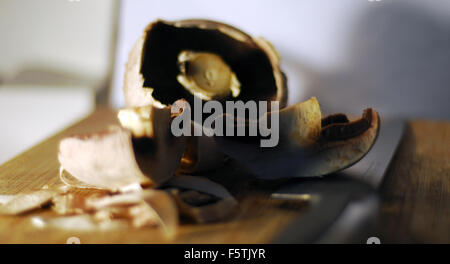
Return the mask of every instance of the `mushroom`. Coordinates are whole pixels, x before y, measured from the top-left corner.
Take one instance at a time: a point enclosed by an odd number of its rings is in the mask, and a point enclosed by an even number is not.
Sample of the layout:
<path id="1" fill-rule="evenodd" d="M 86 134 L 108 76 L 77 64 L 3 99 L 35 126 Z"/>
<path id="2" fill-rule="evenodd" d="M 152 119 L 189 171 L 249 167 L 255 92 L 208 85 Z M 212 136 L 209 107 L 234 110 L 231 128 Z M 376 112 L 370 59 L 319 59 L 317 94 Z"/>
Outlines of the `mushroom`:
<path id="1" fill-rule="evenodd" d="M 270 43 L 261 38 L 254 38 L 234 27 L 218 22 L 207 20 L 184 20 L 171 22 L 158 20 L 147 26 L 143 34 L 136 42 L 129 55 L 124 78 L 124 88 L 125 102 L 128 107 L 143 106 L 151 104 L 160 105 L 168 105 L 179 99 L 185 99 L 191 103 L 194 95 L 203 100 L 249 100 L 279 100 L 281 108 L 286 105 L 287 97 L 287 84 L 286 79 L 279 66 L 279 56 Z"/>
<path id="2" fill-rule="evenodd" d="M 179 99 L 184 99 L 192 104 L 195 97 L 205 101 L 212 100 L 224 101 L 237 100 L 279 101 L 281 107 L 285 107 L 287 100 L 287 84 L 285 76 L 279 66 L 279 56 L 270 43 L 261 38 L 253 38 L 240 30 L 222 23 L 206 20 L 186 20 L 170 22 L 161 20 L 157 20 L 147 26 L 142 36 L 138 39 L 129 55 L 124 78 L 124 93 L 126 106 L 131 107 L 153 105 L 161 107 L 168 105 Z M 211 138 L 203 136 L 188 139 L 188 146 L 183 156 L 180 172 L 190 173 L 219 168 L 223 163 L 224 158 Z M 193 129 L 201 129 L 201 124 L 195 124 Z"/>
<path id="3" fill-rule="evenodd" d="M 321 176 L 333 173 L 349 167 L 361 159 L 370 149 L 375 142 L 379 131 L 380 120 L 376 111 L 369 108 L 365 110 L 361 118 L 350 122 L 344 114 L 337 114 L 321 118 L 320 105 L 315 97 L 307 101 L 279 110 L 279 144 L 272 148 L 262 148 L 257 140 L 249 140 L 244 137 L 214 137 L 223 152 L 243 165 L 252 173 L 261 178 L 270 179 L 289 177 Z M 248 126 L 250 122 L 261 122 L 261 120 L 247 120 L 244 124 L 235 121 L 234 126 L 243 125 Z M 275 113 L 270 111 L 267 116 Z"/>
<path id="4" fill-rule="evenodd" d="M 79 136 L 74 136 L 64 139 L 60 142 L 58 158 L 62 167 L 72 176 L 88 186 L 113 190 L 121 190 L 135 184 L 148 185 L 156 187 L 171 178 L 179 166 L 186 144 L 184 137 L 175 137 L 170 133 L 171 111 L 171 106 L 160 108 L 153 106 L 147 106 L 142 108 L 124 109 L 119 112 L 118 116 L 121 123 L 124 128 L 116 127 L 109 129 L 108 131 Z"/>

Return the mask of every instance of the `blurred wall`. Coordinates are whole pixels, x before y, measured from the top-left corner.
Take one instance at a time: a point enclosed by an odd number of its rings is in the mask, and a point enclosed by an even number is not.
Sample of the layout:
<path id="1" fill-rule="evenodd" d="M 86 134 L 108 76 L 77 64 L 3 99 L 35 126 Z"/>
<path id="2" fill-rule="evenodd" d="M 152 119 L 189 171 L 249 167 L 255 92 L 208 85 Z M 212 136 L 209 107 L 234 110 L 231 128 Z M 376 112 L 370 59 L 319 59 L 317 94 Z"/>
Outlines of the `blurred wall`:
<path id="1" fill-rule="evenodd" d="M 186 1 L 175 0 L 161 1 L 157 0 L 145 1 L 131 1 L 123 0 L 121 4 L 117 60 L 114 79 L 114 86 L 113 103 L 117 106 L 123 105 L 123 97 L 121 93 L 124 66 L 129 52 L 134 42 L 142 33 L 146 25 L 158 18 L 169 20 L 176 20 L 190 18 L 203 18 L 222 21 L 233 25 L 254 36 L 261 36 L 270 41 L 280 53 L 285 70 L 289 78 L 289 86 L 296 88 L 291 90 L 290 102 L 294 102 L 303 95 L 302 82 L 302 72 L 296 68 L 299 62 L 309 64 L 320 70 L 331 68 L 335 66 L 344 59 L 340 53 L 335 51 L 341 49 L 346 39 L 346 30 L 351 24 L 354 17 L 348 14 L 357 13 L 371 5 L 367 2 L 358 0 L 322 1 L 313 0 L 309 1 L 287 0 L 282 1 L 270 0 L 241 0 L 219 1 L 198 0 Z"/>
<path id="2" fill-rule="evenodd" d="M 0 164 L 4 162 L 85 116 L 95 108 L 94 98 L 99 88 L 106 86 L 112 67 L 116 4 L 114 0 L 77 1 L 59 0 L 1 0 L 0 5 Z"/>
<path id="3" fill-rule="evenodd" d="M 289 103 L 294 103 L 313 95 L 317 96 L 325 112 L 334 111 L 342 111 L 358 115 L 364 107 L 374 107 L 381 111 L 384 116 L 394 116 L 436 118 L 450 118 L 450 109 L 446 101 L 449 96 L 450 80 L 445 77 L 450 60 L 447 56 L 450 46 L 448 42 L 448 23 L 450 16 L 450 1 L 442 0 L 429 1 L 415 0 L 383 0 L 379 1 L 359 0 L 313 0 L 307 1 L 287 0 L 283 1 L 267 0 L 247 0 L 211 1 L 203 0 L 181 1 L 173 0 L 131 1 L 123 0 L 121 8 L 116 68 L 114 77 L 112 102 L 117 107 L 123 106 L 122 82 L 124 66 L 129 52 L 133 44 L 148 23 L 158 18 L 173 20 L 189 18 L 207 18 L 222 21 L 236 26 L 253 35 L 262 36 L 272 42 L 281 55 L 283 68 L 287 74 L 290 95 Z M 425 60 L 427 67 L 417 67 Z"/>
<path id="4" fill-rule="evenodd" d="M 100 79 L 105 77 L 109 68 L 111 51 L 110 50 L 112 37 L 114 6 L 114 1 L 108 0 L 82 1 L 56 0 L 41 0 L 37 1 L 27 0 L 1 0 L 0 5 L 0 74 L 3 78 L 12 77 L 25 68 L 41 68 L 59 71 L 89 78 Z"/>

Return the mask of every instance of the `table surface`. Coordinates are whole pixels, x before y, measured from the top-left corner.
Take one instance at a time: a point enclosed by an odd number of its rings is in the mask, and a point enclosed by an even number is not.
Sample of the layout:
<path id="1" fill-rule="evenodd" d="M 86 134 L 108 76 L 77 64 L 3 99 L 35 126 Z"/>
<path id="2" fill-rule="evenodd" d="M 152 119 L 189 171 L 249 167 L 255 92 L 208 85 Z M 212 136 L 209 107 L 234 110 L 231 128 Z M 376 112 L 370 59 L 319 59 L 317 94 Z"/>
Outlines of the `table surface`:
<path id="1" fill-rule="evenodd" d="M 381 206 L 373 233 L 385 243 L 390 242 L 450 243 L 450 122 L 414 120 L 408 123 L 401 143 L 390 165 L 380 191 Z M 272 202 L 267 196 L 269 186 L 277 186 L 273 182 L 267 183 L 257 182 L 252 188 L 256 190 L 260 187 L 260 192 L 254 190 L 239 198 L 239 208 L 230 217 L 219 222 L 207 224 L 197 224 L 184 222 L 180 225 L 174 238 L 167 241 L 158 229 L 147 228 L 143 229 L 129 229 L 110 232 L 103 231 L 89 232 L 78 232 L 55 229 L 39 229 L 31 224 L 31 218 L 38 215 L 51 217 L 55 214 L 49 210 L 39 210 L 20 216 L 0 216 L 0 243 L 65 243 L 68 238 L 76 236 L 84 243 L 268 243 L 300 213 L 306 209 L 307 205 L 299 204 L 287 209 Z M 58 176 L 59 164 L 57 158 L 57 147 L 61 138 L 72 134 L 92 132 L 104 129 L 109 125 L 117 123 L 115 112 L 107 107 L 95 111 L 85 119 L 46 140 L 0 166 L 0 194 L 14 194 L 37 190 L 48 184 L 50 189 L 61 185 Z M 253 183 L 239 184 L 241 189 Z"/>

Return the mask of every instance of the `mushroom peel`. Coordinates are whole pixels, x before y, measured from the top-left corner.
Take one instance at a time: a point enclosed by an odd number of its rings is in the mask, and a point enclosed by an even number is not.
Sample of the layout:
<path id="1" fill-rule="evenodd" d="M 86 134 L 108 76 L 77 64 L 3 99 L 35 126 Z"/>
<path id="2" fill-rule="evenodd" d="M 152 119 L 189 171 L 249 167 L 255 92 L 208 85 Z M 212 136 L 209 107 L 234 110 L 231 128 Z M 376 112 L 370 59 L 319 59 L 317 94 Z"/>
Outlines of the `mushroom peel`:
<path id="1" fill-rule="evenodd" d="M 287 84 L 286 79 L 279 66 L 279 56 L 272 46 L 266 41 L 261 38 L 253 38 L 238 29 L 222 23 L 206 20 L 184 20 L 171 22 L 158 20 L 147 26 L 143 34 L 136 42 L 129 55 L 124 78 L 124 90 L 125 102 L 128 107 L 150 105 L 168 105 L 179 99 L 185 99 L 191 103 L 194 95 L 204 100 L 216 99 L 220 101 L 231 100 L 240 100 L 244 101 L 253 100 L 275 100 L 280 101 L 280 106 L 285 107 L 287 99 Z"/>
<path id="2" fill-rule="evenodd" d="M 370 108 L 365 110 L 361 118 L 351 122 L 342 113 L 322 118 L 317 100 L 313 98 L 305 102 L 297 104 L 279 111 L 279 128 L 280 140 L 278 146 L 271 148 L 261 148 L 258 141 L 241 139 L 234 137 L 214 137 L 223 152 L 243 165 L 252 173 L 261 178 L 270 179 L 289 177 L 321 176 L 333 173 L 349 167 L 364 157 L 374 144 L 378 135 L 380 122 L 377 112 Z"/>
<path id="3" fill-rule="evenodd" d="M 162 108 L 151 106 L 145 109 L 128 109 L 121 112 L 121 124 L 130 130 L 118 127 L 111 128 L 107 131 L 81 136 L 74 136 L 63 139 L 60 143 L 58 158 L 62 167 L 76 179 L 93 187 L 114 190 L 120 190 L 134 184 L 157 186 L 171 178 L 178 167 L 185 148 L 185 137 L 174 138 L 170 132 L 171 113 L 170 106 Z M 145 123 L 141 120 L 151 120 Z M 128 116 L 136 117 L 127 119 Z M 135 115 L 129 113 L 134 111 Z"/>

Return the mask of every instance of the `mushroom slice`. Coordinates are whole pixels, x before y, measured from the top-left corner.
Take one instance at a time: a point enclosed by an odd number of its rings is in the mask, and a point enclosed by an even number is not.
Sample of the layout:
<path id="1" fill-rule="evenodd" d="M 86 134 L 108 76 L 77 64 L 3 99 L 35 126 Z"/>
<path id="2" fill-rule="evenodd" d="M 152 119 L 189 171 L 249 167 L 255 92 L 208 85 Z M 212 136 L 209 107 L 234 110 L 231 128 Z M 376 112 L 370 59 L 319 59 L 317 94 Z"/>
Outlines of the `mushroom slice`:
<path id="1" fill-rule="evenodd" d="M 237 204 L 237 202 L 231 194 L 222 186 L 208 179 L 201 177 L 182 175 L 178 175 L 166 183 L 165 187 L 170 189 L 171 193 L 174 197 L 180 212 L 182 215 L 191 219 L 198 223 L 203 223 L 217 221 L 222 219 L 230 214 Z"/>
<path id="2" fill-rule="evenodd" d="M 373 109 L 369 108 L 364 110 L 362 117 L 351 122 L 337 123 L 327 126 L 322 129 L 322 134 L 317 144 L 317 149 L 313 155 L 309 156 L 306 162 L 307 166 L 303 167 L 303 173 L 307 175 L 324 175 L 339 171 L 348 167 L 354 164 L 364 157 L 375 143 L 379 132 L 380 123 L 379 114 Z"/>
<path id="3" fill-rule="evenodd" d="M 95 133 L 83 136 L 75 136 L 63 139 L 60 143 L 58 158 L 62 167 L 76 179 L 93 187 L 112 190 L 123 190 L 129 186 L 138 184 L 145 185 L 157 186 L 171 177 L 179 166 L 182 154 L 185 148 L 185 139 L 181 137 L 176 138 L 171 135 L 170 130 L 171 115 L 170 107 L 158 108 L 151 106 L 151 109 L 129 109 L 119 112 L 120 120 L 123 126 L 131 130 L 114 127 L 105 132 Z M 132 113 L 136 113 L 135 119 L 131 118 Z"/>
<path id="4" fill-rule="evenodd" d="M 15 195 L 10 197 L 6 203 L 0 205 L 0 215 L 17 215 L 31 211 L 39 208 L 44 205 L 52 201 L 53 196 L 57 194 L 57 192 L 52 190 L 44 189 L 46 190 L 41 190 L 29 193 L 23 193 Z"/>
<path id="5" fill-rule="evenodd" d="M 137 163 L 143 172 L 147 173 L 153 182 L 153 186 L 157 186 L 171 178 L 179 167 L 184 152 L 186 148 L 186 139 L 184 136 L 176 137 L 171 133 L 171 123 L 172 119 L 178 113 L 171 113 L 171 106 L 160 108 L 153 106 L 146 106 L 142 107 L 137 107 L 129 109 L 123 109 L 119 111 L 118 116 L 121 125 L 132 132 L 132 141 Z M 174 105 L 184 104 L 183 100 L 177 100 Z"/>
<path id="6" fill-rule="evenodd" d="M 86 214 L 77 215 L 58 217 L 40 217 L 36 216 L 31 219 L 31 224 L 39 228 L 47 228 L 58 229 L 66 231 L 75 232 L 73 231 L 80 232 L 105 231 L 110 231 L 114 230 L 125 229 L 128 227 L 128 223 L 124 220 L 106 221 L 96 221 L 96 219 L 90 215 Z"/>
<path id="7" fill-rule="evenodd" d="M 280 101 L 280 106 L 285 107 L 287 100 L 287 81 L 279 66 L 279 56 L 273 47 L 266 41 L 260 38 L 254 38 L 234 27 L 218 22 L 207 20 L 193 20 L 169 21 L 157 20 L 147 26 L 143 34 L 136 42 L 129 55 L 124 78 L 124 88 L 125 102 L 128 107 L 151 105 L 164 106 L 182 98 L 191 102 L 194 96 L 204 100 L 240 100 L 244 101 L 253 100 L 273 100 Z"/>
<path id="8" fill-rule="evenodd" d="M 315 144 L 319 138 L 321 133 L 321 112 L 319 103 L 315 97 L 312 98 L 304 102 L 300 103 L 284 108 L 279 111 L 279 128 L 280 136 L 283 140 L 288 139 L 290 143 L 300 147 L 306 147 Z"/>
<path id="9" fill-rule="evenodd" d="M 57 195 L 52 198 L 52 207 L 51 207 L 53 211 L 60 215 L 67 215 L 82 214 L 89 210 L 86 208 L 86 202 L 87 198 L 82 195 L 78 195 L 74 193 L 67 193 L 65 194 L 61 194 Z"/>
<path id="10" fill-rule="evenodd" d="M 272 148 L 261 148 L 257 140 L 245 140 L 234 137 L 214 137 L 223 152 L 248 168 L 250 172 L 261 178 L 270 179 L 289 177 L 321 176 L 339 171 L 352 165 L 361 159 L 370 149 L 375 142 L 378 134 L 380 122 L 377 112 L 370 108 L 365 110 L 363 115 L 360 119 L 350 122 L 346 116 L 341 114 L 333 115 L 322 119 L 319 106 L 316 99 L 312 98 L 306 102 L 297 104 L 279 111 L 279 131 L 280 137 L 279 144 Z"/>
<path id="11" fill-rule="evenodd" d="M 133 148 L 131 133 L 128 131 L 119 127 L 112 127 L 108 131 L 82 136 L 74 136 L 64 139 L 60 142 L 58 158 L 62 167 L 75 178 L 84 183 L 97 188 L 113 190 L 119 190 L 129 185 L 137 183 L 142 184 L 149 184 L 153 182 L 150 179 L 151 175 L 144 174 L 136 161 L 135 154 Z"/>
<path id="12" fill-rule="evenodd" d="M 172 237 L 175 233 L 178 222 L 178 213 L 176 205 L 174 201 L 170 195 L 164 191 L 158 190 L 145 190 L 133 192 L 113 195 L 108 195 L 101 197 L 94 197 L 86 201 L 86 207 L 91 211 L 96 212 L 96 220 L 120 219 L 124 218 L 130 221 L 132 226 L 138 228 L 148 226 L 157 226 L 161 227 L 167 237 Z"/>
<path id="13" fill-rule="evenodd" d="M 45 222 L 52 224 L 57 223 L 64 227 L 64 224 L 75 224 L 76 219 L 80 219 L 81 226 L 89 222 L 87 226 L 91 229 L 101 230 L 105 227 L 118 225 L 110 225 L 110 223 L 123 225 L 121 227 L 127 227 L 131 226 L 135 228 L 148 227 L 160 227 L 166 238 L 170 238 L 175 234 L 178 223 L 178 213 L 176 204 L 171 195 L 164 191 L 151 189 L 143 190 L 142 189 L 124 193 L 117 193 L 113 194 L 104 192 L 97 192 L 87 196 L 80 194 L 70 193 L 56 196 L 52 199 L 53 205 L 52 209 L 61 215 L 82 215 L 86 217 L 78 218 L 55 218 L 61 220 L 55 222 L 46 220 Z"/>

